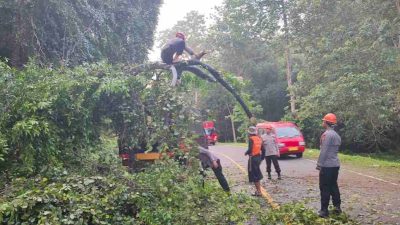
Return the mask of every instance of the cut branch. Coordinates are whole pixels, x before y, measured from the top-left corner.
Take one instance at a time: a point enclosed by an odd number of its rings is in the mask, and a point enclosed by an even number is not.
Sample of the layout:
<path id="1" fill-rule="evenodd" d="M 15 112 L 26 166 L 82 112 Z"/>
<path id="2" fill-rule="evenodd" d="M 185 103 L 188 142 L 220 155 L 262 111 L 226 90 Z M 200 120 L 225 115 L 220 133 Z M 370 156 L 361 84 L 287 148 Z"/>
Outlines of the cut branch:
<path id="1" fill-rule="evenodd" d="M 219 72 L 212 67 L 197 60 L 184 60 L 186 61 L 181 61 L 173 65 L 182 71 L 186 71 L 190 72 L 203 79 L 211 81 L 216 81 L 220 83 L 224 88 L 230 92 L 239 103 L 242 107 L 248 117 L 251 118 L 252 114 L 247 106 L 242 99 L 233 88 L 233 87 L 226 82 L 222 77 Z M 153 63 L 145 64 L 133 67 L 129 66 L 125 67 L 125 72 L 126 71 L 132 75 L 135 76 L 141 73 L 154 70 L 169 70 L 170 66 L 166 64 L 158 62 Z M 200 66 L 204 69 L 208 71 L 213 77 L 209 76 L 200 69 L 194 66 Z"/>

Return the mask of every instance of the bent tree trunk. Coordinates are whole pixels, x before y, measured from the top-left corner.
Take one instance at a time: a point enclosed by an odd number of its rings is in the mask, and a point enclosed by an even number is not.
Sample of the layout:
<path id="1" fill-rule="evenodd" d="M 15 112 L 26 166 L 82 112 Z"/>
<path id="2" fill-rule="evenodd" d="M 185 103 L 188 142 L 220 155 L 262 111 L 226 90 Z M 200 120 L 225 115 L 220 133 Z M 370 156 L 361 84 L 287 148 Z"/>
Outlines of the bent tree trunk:
<path id="1" fill-rule="evenodd" d="M 230 92 L 239 103 L 242 107 L 249 119 L 250 118 L 253 116 L 249 109 L 242 99 L 233 88 L 233 87 L 228 84 L 222 77 L 219 72 L 210 66 L 201 62 L 197 60 L 189 60 L 181 63 L 186 64 L 189 66 L 196 65 L 198 65 L 205 69 L 212 74 L 215 79 L 227 90 Z"/>
<path id="2" fill-rule="evenodd" d="M 227 83 L 222 77 L 219 72 L 212 67 L 208 65 L 197 60 L 189 60 L 185 61 L 182 61 L 176 64 L 175 66 L 183 71 L 188 71 L 203 79 L 209 80 L 210 81 L 214 81 L 213 78 L 219 83 L 228 91 L 230 92 L 239 103 L 245 112 L 249 119 L 253 116 L 251 112 L 241 97 L 237 93 L 232 86 Z M 169 70 L 170 65 L 158 62 L 148 64 L 144 64 L 134 67 L 126 67 L 125 70 L 129 73 L 135 76 L 143 72 L 153 70 Z M 195 66 L 199 66 L 208 71 L 213 77 L 211 77 Z"/>

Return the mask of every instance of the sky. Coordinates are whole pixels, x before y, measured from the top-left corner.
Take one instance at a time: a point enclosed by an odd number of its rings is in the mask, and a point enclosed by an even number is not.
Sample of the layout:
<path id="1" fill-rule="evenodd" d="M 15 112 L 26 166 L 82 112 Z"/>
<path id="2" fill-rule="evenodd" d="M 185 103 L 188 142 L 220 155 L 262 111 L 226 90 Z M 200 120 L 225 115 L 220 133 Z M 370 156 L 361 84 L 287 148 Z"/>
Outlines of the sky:
<path id="1" fill-rule="evenodd" d="M 160 9 L 159 19 L 156 32 L 158 32 L 173 27 L 178 21 L 183 19 L 186 14 L 191 11 L 195 10 L 206 16 L 213 12 L 213 8 L 222 4 L 223 0 L 164 0 L 164 2 Z M 150 53 L 149 58 L 151 61 L 155 61 L 160 60 L 160 50 L 155 45 Z"/>

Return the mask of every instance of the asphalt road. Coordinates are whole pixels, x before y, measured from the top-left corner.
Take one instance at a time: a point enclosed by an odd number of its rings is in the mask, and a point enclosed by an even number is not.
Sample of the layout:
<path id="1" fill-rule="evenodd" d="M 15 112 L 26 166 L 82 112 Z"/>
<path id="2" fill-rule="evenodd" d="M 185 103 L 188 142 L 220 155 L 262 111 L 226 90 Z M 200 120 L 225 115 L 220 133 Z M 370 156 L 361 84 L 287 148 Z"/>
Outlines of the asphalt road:
<path id="1" fill-rule="evenodd" d="M 400 224 L 400 174 L 393 174 L 389 176 L 380 177 L 378 171 L 364 171 L 360 168 L 356 168 L 349 165 L 342 165 L 339 176 L 339 184 L 342 200 L 342 208 L 351 218 L 364 224 Z M 266 179 L 266 165 L 265 160 L 261 166 L 265 176 L 261 183 L 268 195 L 266 200 L 273 204 L 280 204 L 294 202 L 305 202 L 308 206 L 313 208 L 317 211 L 320 205 L 319 200 L 320 200 L 318 183 L 318 171 L 315 169 L 316 165 L 315 161 L 302 158 L 297 158 L 289 156 L 278 160 L 282 170 L 283 180 L 278 180 L 273 168 L 272 169 L 273 173 L 272 180 Z M 237 147 L 228 145 L 218 144 L 215 146 L 210 146 L 210 150 L 220 157 L 223 170 L 231 186 L 233 191 L 243 191 L 250 194 L 254 192 L 254 186 L 248 182 L 246 169 L 248 157 L 244 156 L 245 147 Z"/>

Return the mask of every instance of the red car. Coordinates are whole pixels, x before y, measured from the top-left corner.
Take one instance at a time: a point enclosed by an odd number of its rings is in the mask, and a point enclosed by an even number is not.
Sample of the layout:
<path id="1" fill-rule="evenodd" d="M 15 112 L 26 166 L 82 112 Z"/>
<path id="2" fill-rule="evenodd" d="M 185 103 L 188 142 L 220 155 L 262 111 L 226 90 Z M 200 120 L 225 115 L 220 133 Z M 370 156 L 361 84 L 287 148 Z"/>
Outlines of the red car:
<path id="1" fill-rule="evenodd" d="M 289 122 L 266 122 L 257 124 L 258 134 L 261 135 L 265 133 L 267 125 L 271 126 L 276 137 L 276 141 L 278 145 L 280 151 L 280 155 L 296 155 L 296 157 L 301 158 L 305 149 L 305 142 L 302 134 L 300 130 L 295 123 Z"/>
<path id="2" fill-rule="evenodd" d="M 214 126 L 214 122 L 212 121 L 204 121 L 203 124 L 203 128 L 209 144 L 214 145 L 215 145 L 218 140 L 218 135 L 216 131 Z"/>

